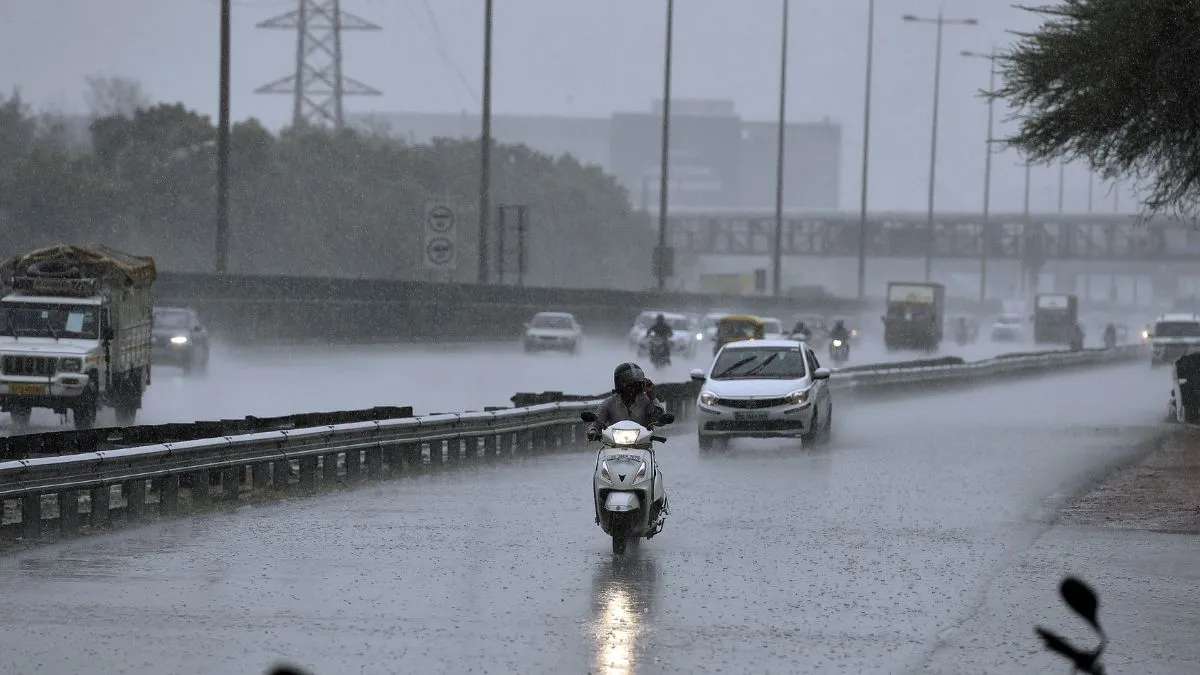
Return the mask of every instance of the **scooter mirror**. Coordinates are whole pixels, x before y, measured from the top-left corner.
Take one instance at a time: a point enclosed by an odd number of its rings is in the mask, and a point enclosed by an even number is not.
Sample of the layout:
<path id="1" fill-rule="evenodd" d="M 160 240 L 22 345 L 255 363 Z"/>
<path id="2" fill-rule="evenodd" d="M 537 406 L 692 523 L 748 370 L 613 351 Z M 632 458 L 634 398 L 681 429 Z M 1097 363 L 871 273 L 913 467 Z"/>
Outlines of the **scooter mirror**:
<path id="1" fill-rule="evenodd" d="M 658 422 L 659 425 L 668 425 L 672 424 L 675 420 L 675 416 L 670 413 L 664 413 L 660 415 Z"/>
<path id="2" fill-rule="evenodd" d="M 585 411 L 580 414 L 581 420 L 588 423 L 595 422 L 597 418 L 594 412 L 589 411 Z"/>

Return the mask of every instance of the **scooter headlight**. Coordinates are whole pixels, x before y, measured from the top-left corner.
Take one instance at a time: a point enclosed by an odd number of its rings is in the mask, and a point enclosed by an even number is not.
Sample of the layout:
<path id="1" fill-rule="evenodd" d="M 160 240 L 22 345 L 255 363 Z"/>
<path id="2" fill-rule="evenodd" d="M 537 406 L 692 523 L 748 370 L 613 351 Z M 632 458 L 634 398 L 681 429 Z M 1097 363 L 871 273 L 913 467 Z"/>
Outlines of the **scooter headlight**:
<path id="1" fill-rule="evenodd" d="M 832 345 L 834 347 L 839 347 L 843 344 L 841 340 L 840 339 L 837 339 L 833 340 Z"/>
<path id="2" fill-rule="evenodd" d="M 633 482 L 636 483 L 644 479 L 646 475 L 647 471 L 647 465 L 644 460 L 640 465 L 640 466 L 634 477 Z"/>
<path id="3" fill-rule="evenodd" d="M 786 398 L 790 404 L 802 404 L 807 402 L 809 397 L 809 390 L 797 390 L 789 393 Z"/>
<path id="4" fill-rule="evenodd" d="M 638 430 L 626 429 L 619 429 L 612 432 L 613 441 L 617 444 L 624 445 L 635 443 L 639 435 Z"/>
<path id="5" fill-rule="evenodd" d="M 697 340 L 703 340 L 704 338 L 704 334 L 700 332 L 698 332 L 695 336 L 696 341 Z"/>
<path id="6" fill-rule="evenodd" d="M 170 339 L 171 344 L 178 345 L 182 345 L 188 343 L 188 338 L 185 336 L 175 336 Z"/>
<path id="7" fill-rule="evenodd" d="M 606 461 L 602 461 L 600 468 L 600 475 L 602 479 L 608 482 L 612 482 L 611 476 Z"/>

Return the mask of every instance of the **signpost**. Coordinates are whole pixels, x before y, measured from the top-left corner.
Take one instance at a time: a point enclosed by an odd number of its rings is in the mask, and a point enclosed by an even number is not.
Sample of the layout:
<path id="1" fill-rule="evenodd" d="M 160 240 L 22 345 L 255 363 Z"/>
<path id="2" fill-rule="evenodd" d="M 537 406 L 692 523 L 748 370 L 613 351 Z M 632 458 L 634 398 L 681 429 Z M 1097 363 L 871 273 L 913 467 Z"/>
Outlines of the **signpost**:
<path id="1" fill-rule="evenodd" d="M 453 208 L 442 202 L 430 201 L 425 204 L 424 230 L 425 234 L 423 254 L 425 269 L 449 274 L 458 269 L 458 247 L 457 219 Z"/>

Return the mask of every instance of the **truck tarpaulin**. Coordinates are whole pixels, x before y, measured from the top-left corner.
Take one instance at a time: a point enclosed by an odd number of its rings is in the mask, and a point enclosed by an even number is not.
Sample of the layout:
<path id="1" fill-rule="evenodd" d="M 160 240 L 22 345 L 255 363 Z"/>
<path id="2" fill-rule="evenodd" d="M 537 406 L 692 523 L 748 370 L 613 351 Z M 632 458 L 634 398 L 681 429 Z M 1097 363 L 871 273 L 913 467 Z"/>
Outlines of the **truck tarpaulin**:
<path id="1" fill-rule="evenodd" d="M 0 267 L 6 286 L 14 276 L 24 276 L 34 264 L 44 263 L 53 269 L 43 269 L 43 274 L 65 278 L 108 278 L 116 274 L 124 278 L 124 285 L 139 288 L 149 288 L 156 279 L 156 265 L 152 257 L 134 255 L 98 244 L 91 244 L 83 246 L 61 245 L 41 249 L 12 257 Z"/>

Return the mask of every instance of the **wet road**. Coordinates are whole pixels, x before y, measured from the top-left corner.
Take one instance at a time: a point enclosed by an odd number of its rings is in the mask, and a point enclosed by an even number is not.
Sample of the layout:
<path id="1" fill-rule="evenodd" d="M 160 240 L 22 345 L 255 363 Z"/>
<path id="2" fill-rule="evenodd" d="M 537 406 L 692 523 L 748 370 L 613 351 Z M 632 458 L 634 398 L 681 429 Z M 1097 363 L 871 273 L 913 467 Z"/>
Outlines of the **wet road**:
<path id="1" fill-rule="evenodd" d="M 138 419 L 143 423 L 188 422 L 200 419 L 240 418 L 247 415 L 274 416 L 294 413 L 368 408 L 379 405 L 412 405 L 416 413 L 455 412 L 491 405 L 511 406 L 510 396 L 518 392 L 563 391 L 567 393 L 597 393 L 610 389 L 612 367 L 635 356 L 620 340 L 587 339 L 579 356 L 551 353 L 527 355 L 516 345 L 487 344 L 343 346 L 282 346 L 251 349 L 224 349 L 214 346 L 209 374 L 185 379 L 177 367 L 157 367 Z M 657 381 L 686 381 L 690 369 L 709 365 L 712 352 L 701 349 L 694 359 L 676 359 L 667 370 L 648 373 Z M 962 349 L 950 344 L 941 353 L 977 360 L 1003 352 L 1031 350 L 1033 345 L 996 345 L 983 341 Z M 851 364 L 923 358 L 916 352 L 887 353 L 874 340 L 853 351 Z M 34 432 L 66 427 L 50 410 L 36 410 L 33 417 Z M 101 412 L 100 424 L 114 424 L 111 410 Z M 8 426 L 8 415 L 0 412 L 0 426 Z"/>
<path id="2" fill-rule="evenodd" d="M 833 446 L 805 452 L 775 441 L 743 441 L 716 455 L 700 457 L 691 433 L 673 438 L 661 452 L 673 511 L 664 533 L 615 563 L 607 540 L 592 521 L 589 450 L 496 467 L 480 467 L 390 482 L 324 498 L 243 508 L 239 512 L 172 522 L 61 544 L 0 559 L 5 611 L 0 614 L 0 672 L 253 673 L 283 657 L 325 674 L 369 672 L 474 673 L 913 672 L 951 672 L 964 652 L 981 672 L 1011 672 L 1017 656 L 1027 672 L 1065 672 L 1063 664 L 1036 653 L 1030 626 L 1035 620 L 1057 625 L 1043 613 L 1009 613 L 1002 618 L 1014 642 L 995 650 L 962 636 L 998 578 L 1026 575 L 1020 562 L 1045 532 L 1059 503 L 1159 429 L 1166 375 L 1136 363 L 957 392 L 840 406 Z M 1155 597 L 1145 597 L 1141 621 L 1152 620 Z"/>

